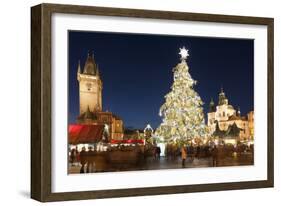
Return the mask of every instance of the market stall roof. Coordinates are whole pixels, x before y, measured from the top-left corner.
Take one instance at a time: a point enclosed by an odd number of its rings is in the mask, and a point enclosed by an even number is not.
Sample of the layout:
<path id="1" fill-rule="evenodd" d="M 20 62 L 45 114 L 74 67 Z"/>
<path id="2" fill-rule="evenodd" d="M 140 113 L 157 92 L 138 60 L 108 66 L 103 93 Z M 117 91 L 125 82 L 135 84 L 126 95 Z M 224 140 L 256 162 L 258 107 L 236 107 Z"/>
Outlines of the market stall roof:
<path id="1" fill-rule="evenodd" d="M 144 140 L 140 139 L 135 139 L 121 140 L 115 140 L 113 139 L 109 142 L 112 144 L 125 144 L 123 143 L 132 144 L 136 144 L 136 143 L 140 144 L 144 144 Z"/>
<path id="2" fill-rule="evenodd" d="M 78 144 L 89 143 L 93 143 L 101 141 L 104 127 L 104 125 L 88 125 L 74 124 L 70 124 L 68 130 L 68 139 L 70 144 Z"/>

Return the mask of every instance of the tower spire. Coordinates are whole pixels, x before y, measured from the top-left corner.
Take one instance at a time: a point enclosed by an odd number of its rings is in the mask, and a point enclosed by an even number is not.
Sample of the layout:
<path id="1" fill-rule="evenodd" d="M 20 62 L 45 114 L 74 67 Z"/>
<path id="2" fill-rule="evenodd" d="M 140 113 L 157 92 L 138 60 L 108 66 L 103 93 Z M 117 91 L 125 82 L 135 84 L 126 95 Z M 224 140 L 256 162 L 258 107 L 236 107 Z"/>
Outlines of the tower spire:
<path id="1" fill-rule="evenodd" d="M 209 105 L 209 112 L 215 112 L 215 105 L 212 97 Z"/>
<path id="2" fill-rule="evenodd" d="M 92 50 L 88 50 L 88 57 L 93 57 L 93 51 Z"/>
<path id="3" fill-rule="evenodd" d="M 81 74 L 81 70 L 80 59 L 78 62 L 78 66 L 77 73 L 80 74 Z"/>
<path id="4" fill-rule="evenodd" d="M 85 113 L 85 118 L 87 119 L 91 119 L 92 116 L 92 112 L 90 110 L 89 104 Z"/>
<path id="5" fill-rule="evenodd" d="M 99 67 L 97 63 L 96 65 L 96 74 L 98 77 L 100 72 L 99 71 Z"/>
<path id="6" fill-rule="evenodd" d="M 84 74 L 96 76 L 97 74 L 97 65 L 95 61 L 93 51 L 89 50 L 88 51 L 88 56 L 84 66 L 83 73 Z"/>
<path id="7" fill-rule="evenodd" d="M 241 116 L 240 107 L 238 105 L 237 112 L 237 116 L 241 117 L 239 116 Z"/>
<path id="8" fill-rule="evenodd" d="M 227 99 L 225 94 L 223 90 L 223 87 L 221 87 L 221 92 L 219 94 L 219 102 L 218 103 L 219 105 L 228 104 L 228 99 Z"/>
<path id="9" fill-rule="evenodd" d="M 224 93 L 223 88 L 223 86 L 221 86 L 221 93 Z"/>

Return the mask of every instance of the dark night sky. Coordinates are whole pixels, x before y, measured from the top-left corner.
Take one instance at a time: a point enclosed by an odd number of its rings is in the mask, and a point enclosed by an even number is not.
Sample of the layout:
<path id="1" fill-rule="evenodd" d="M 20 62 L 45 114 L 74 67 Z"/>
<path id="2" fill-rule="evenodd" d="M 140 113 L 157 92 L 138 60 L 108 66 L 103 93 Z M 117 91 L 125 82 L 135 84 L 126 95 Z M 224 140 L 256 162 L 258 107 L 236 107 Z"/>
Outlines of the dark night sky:
<path id="1" fill-rule="evenodd" d="M 217 100 L 222 85 L 230 104 L 236 108 L 240 106 L 242 115 L 253 109 L 254 93 L 254 83 L 253 79 L 254 71 L 253 55 L 254 49 L 254 40 L 212 38 L 208 38 L 181 36 L 172 36 L 110 33 L 69 31 L 69 123 L 75 123 L 79 112 L 79 92 L 77 78 L 76 79 L 78 60 L 80 60 L 82 70 L 89 50 L 93 51 L 96 62 L 99 66 L 103 85 L 103 110 L 109 110 L 122 118 L 126 127 L 143 128 L 149 123 L 154 129 L 161 123 L 161 119 L 158 114 L 160 106 L 164 103 L 164 97 L 170 90 L 172 84 L 173 78 L 172 68 L 180 62 L 179 48 L 183 46 L 189 49 L 190 55 L 188 59 L 189 71 L 194 79 L 198 81 L 197 85 L 193 88 L 197 91 L 204 103 L 204 112 L 206 115 L 211 96 L 217 104 Z"/>

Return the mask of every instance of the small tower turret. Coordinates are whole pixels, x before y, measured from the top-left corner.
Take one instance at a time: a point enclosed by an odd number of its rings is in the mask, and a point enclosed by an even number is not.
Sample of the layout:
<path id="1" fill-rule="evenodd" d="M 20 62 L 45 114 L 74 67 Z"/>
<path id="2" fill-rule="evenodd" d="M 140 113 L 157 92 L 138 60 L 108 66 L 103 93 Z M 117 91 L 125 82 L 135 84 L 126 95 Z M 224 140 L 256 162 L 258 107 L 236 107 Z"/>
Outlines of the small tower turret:
<path id="1" fill-rule="evenodd" d="M 240 117 L 241 116 L 240 107 L 238 107 L 237 112 L 237 116 Z"/>
<path id="2" fill-rule="evenodd" d="M 100 76 L 99 67 L 97 63 L 97 67 L 96 74 L 98 76 Z"/>
<path id="3" fill-rule="evenodd" d="M 77 74 L 81 74 L 81 68 L 80 61 L 79 59 L 78 64 Z"/>
<path id="4" fill-rule="evenodd" d="M 215 106 L 213 99 L 212 97 L 211 100 L 209 104 L 209 110 L 210 114 L 211 112 L 215 112 L 216 111 Z"/>
<path id="5" fill-rule="evenodd" d="M 227 105 L 228 103 L 228 99 L 226 97 L 222 87 L 221 88 L 221 92 L 219 94 L 219 100 L 218 104 L 221 105 L 226 104 Z"/>

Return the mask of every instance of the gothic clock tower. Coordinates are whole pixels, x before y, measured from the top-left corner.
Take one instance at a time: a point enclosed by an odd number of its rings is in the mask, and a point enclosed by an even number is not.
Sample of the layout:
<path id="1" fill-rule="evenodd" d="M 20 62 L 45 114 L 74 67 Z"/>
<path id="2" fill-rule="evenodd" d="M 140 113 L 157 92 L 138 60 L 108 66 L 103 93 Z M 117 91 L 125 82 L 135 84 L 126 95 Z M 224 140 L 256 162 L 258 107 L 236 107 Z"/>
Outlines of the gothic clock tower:
<path id="1" fill-rule="evenodd" d="M 78 64 L 77 79 L 79 83 L 79 91 L 80 111 L 80 115 L 88 111 L 94 112 L 98 112 L 102 111 L 102 82 L 100 78 L 99 69 L 94 59 L 93 54 L 89 51 L 87 59 L 85 63 L 83 71 L 81 71 L 80 60 Z"/>

